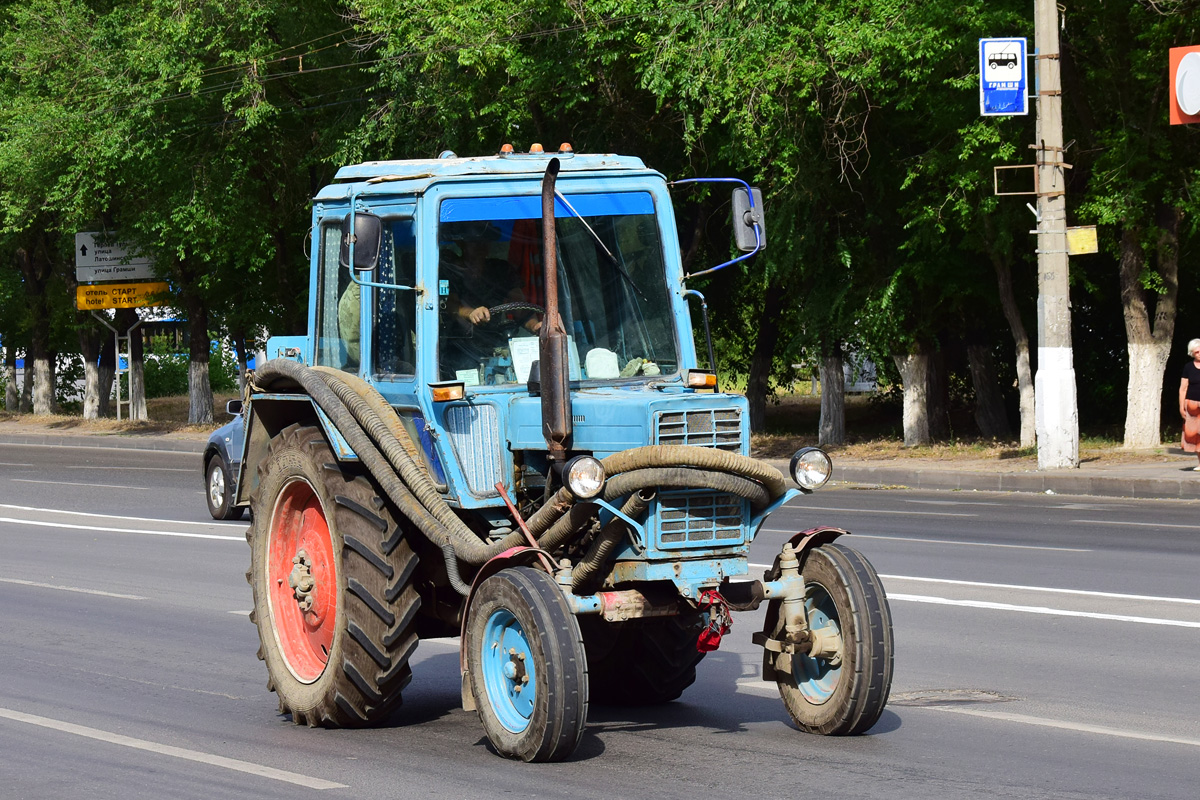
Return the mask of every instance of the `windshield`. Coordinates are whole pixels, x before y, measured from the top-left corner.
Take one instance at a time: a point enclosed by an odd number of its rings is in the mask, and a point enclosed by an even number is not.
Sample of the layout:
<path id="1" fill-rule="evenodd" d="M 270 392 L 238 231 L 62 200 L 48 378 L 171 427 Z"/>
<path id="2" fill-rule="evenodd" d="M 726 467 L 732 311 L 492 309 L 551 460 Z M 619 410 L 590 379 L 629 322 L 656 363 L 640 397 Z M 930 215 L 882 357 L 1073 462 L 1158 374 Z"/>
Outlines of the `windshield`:
<path id="1" fill-rule="evenodd" d="M 662 244 L 650 193 L 634 193 L 566 195 L 571 207 L 556 199 L 559 302 L 567 337 L 571 380 L 616 380 L 676 373 L 678 357 L 663 265 Z M 441 203 L 439 230 L 439 370 L 443 380 L 461 380 L 468 385 L 525 384 L 532 362 L 538 358 L 537 335 L 543 319 L 541 197 L 453 198 Z"/>

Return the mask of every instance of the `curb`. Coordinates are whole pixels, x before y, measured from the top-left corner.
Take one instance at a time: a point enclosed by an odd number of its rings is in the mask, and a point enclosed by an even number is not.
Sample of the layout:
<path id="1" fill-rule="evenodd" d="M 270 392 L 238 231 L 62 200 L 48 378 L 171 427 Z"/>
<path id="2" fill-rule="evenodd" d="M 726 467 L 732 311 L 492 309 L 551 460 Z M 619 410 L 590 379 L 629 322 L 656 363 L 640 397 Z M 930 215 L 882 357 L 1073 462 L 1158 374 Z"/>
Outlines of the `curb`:
<path id="1" fill-rule="evenodd" d="M 901 484 L 912 488 L 1045 493 L 1152 499 L 1200 499 L 1200 481 L 1189 479 L 1115 477 L 1084 474 L 956 472 L 942 469 L 917 469 L 847 466 L 839 468 L 835 466 L 835 476 L 846 482 L 876 485 Z"/>
<path id="2" fill-rule="evenodd" d="M 10 434 L 0 436 L 0 444 L 108 449 L 139 450 L 167 452 L 203 453 L 206 442 L 159 438 L 153 436 L 112 434 L 106 435 Z"/>

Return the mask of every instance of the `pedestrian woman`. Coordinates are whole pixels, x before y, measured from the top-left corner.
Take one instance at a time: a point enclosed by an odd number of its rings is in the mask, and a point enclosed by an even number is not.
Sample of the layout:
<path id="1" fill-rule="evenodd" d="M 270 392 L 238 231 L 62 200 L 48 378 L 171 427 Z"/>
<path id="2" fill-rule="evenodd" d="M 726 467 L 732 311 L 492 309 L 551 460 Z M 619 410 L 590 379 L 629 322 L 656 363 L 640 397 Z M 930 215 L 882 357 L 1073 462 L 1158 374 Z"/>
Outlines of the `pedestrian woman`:
<path id="1" fill-rule="evenodd" d="M 1182 447 L 1185 452 L 1197 453 L 1200 460 L 1200 339 L 1192 339 L 1187 345 L 1189 360 L 1184 364 L 1179 391 L 1179 407 L 1183 422 Z M 1192 469 L 1200 472 L 1200 463 Z"/>

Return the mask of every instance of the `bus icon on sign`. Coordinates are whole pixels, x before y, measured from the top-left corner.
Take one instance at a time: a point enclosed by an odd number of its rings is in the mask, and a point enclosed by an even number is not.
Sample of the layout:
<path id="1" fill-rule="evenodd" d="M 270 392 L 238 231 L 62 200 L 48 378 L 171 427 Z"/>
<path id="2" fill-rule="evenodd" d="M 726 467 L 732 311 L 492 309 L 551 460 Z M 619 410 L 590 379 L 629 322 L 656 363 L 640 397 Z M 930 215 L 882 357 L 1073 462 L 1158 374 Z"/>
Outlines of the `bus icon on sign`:
<path id="1" fill-rule="evenodd" d="M 1016 69 L 1018 65 L 1018 55 L 1012 51 L 994 53 L 989 54 L 988 65 L 991 69 L 996 69 L 1002 67 L 1007 67 L 1010 69 Z"/>

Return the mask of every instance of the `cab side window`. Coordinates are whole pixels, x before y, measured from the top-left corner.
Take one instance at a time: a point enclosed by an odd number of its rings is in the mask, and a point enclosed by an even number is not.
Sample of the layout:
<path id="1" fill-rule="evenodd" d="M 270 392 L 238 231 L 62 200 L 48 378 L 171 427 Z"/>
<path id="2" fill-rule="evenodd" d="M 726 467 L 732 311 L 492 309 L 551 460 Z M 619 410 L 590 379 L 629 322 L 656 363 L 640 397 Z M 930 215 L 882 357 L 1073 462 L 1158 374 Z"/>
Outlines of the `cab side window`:
<path id="1" fill-rule="evenodd" d="M 341 238 L 340 223 L 335 221 L 321 226 L 318 282 L 316 364 L 354 373 L 358 371 L 360 356 L 361 288 L 351 280 L 349 270 L 339 267 L 339 255 Z"/>
<path id="2" fill-rule="evenodd" d="M 373 291 L 373 370 L 376 377 L 384 380 L 415 375 L 416 354 L 416 291 L 376 288 Z M 416 280 L 416 244 L 414 219 L 400 218 L 386 222 L 380 263 L 375 273 L 375 282 L 413 287 Z"/>

